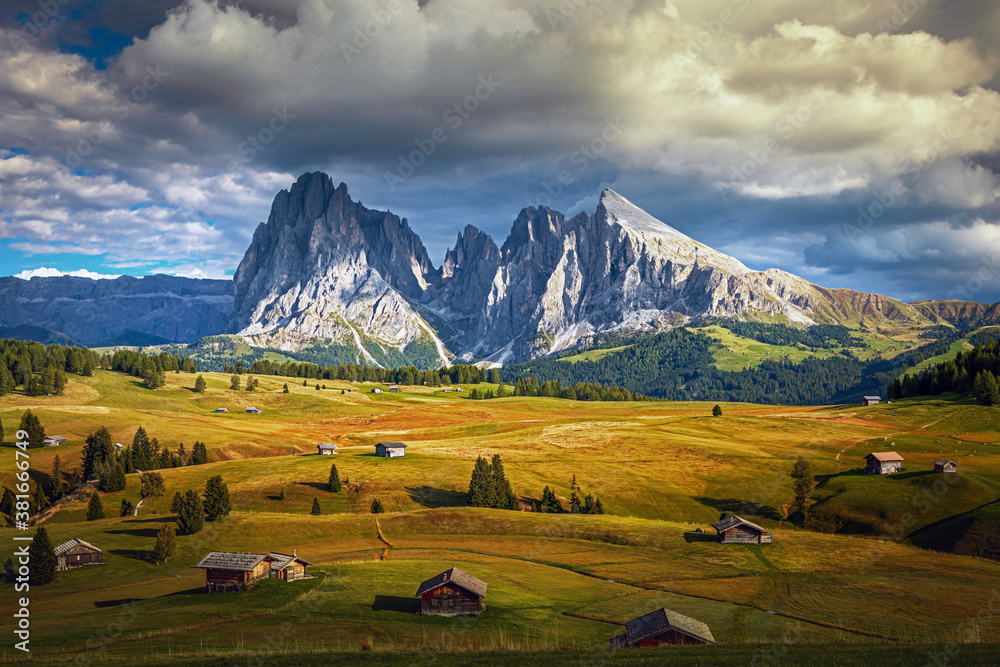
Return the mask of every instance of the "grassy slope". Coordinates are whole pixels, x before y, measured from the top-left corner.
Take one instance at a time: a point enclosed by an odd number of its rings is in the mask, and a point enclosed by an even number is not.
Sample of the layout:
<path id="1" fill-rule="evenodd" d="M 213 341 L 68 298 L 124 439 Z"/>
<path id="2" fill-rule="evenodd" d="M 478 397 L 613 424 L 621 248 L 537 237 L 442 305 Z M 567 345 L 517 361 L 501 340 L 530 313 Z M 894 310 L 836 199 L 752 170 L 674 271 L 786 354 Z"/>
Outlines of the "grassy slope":
<path id="1" fill-rule="evenodd" d="M 72 378 L 67 395 L 49 400 L 9 395 L 0 401 L 0 416 L 11 432 L 25 406 L 36 407 L 49 433 L 69 435 L 66 447 L 32 451 L 33 467 L 47 471 L 56 453 L 73 465 L 87 433 L 103 423 L 124 443 L 140 423 L 164 443 L 206 441 L 213 464 L 163 471 L 169 492 L 136 518 L 83 522 L 83 502 L 59 511 L 49 523 L 55 542 L 78 536 L 106 549 L 108 565 L 66 573 L 34 596 L 38 645 L 48 650 L 81 647 L 91 632 L 121 616 L 116 601 L 138 598 L 139 615 L 129 619 L 124 642 L 153 653 L 169 650 L 232 649 L 263 644 L 275 617 L 228 620 L 226 616 L 263 614 L 297 599 L 319 601 L 318 610 L 287 644 L 299 650 L 430 647 L 543 649 L 586 648 L 585 642 L 604 642 L 626 619 L 664 604 L 708 621 L 722 643 L 767 643 L 795 633 L 809 642 L 875 641 L 875 636 L 932 642 L 988 603 L 990 590 L 1000 587 L 1000 565 L 886 542 L 798 531 L 785 521 L 776 530 L 776 544 L 764 547 L 720 547 L 694 532 L 733 508 L 774 528 L 791 496 L 787 475 L 795 455 L 808 456 L 823 481 L 814 515 L 841 503 L 843 517 L 864 516 L 877 534 L 907 510 L 919 517 L 898 538 L 996 499 L 1000 464 L 1000 412 L 944 400 L 908 401 L 872 408 L 791 408 L 724 404 L 724 417 L 708 417 L 710 407 L 699 403 L 593 404 L 546 399 L 471 401 L 425 387 L 398 394 L 339 393 L 340 382 L 320 392 L 280 378 L 262 378 L 259 394 L 229 392 L 227 376 L 207 374 L 209 393 L 194 394 L 192 375 L 168 375 L 168 388 L 150 393 L 125 376 L 100 371 L 92 378 Z M 433 507 L 460 504 L 476 456 L 501 452 L 515 490 L 536 498 L 547 483 L 565 498 L 572 475 L 619 517 L 557 516 Z M 193 592 L 203 579 L 191 566 L 208 550 L 296 550 L 326 572 L 326 578 L 237 596 L 205 596 Z M 151 547 L 174 490 L 200 488 L 211 474 L 223 474 L 237 508 L 233 516 L 195 536 L 181 538 L 181 553 L 168 566 L 154 566 L 136 558 Z M 452 564 L 484 577 L 491 584 L 487 615 L 470 622 L 424 619 L 399 610 L 418 582 Z M 887 479 L 854 475 L 866 451 L 892 448 L 907 458 L 907 474 Z M 323 487 L 332 458 L 308 454 L 319 440 L 339 442 L 342 453 L 332 459 L 350 482 L 344 492 L 330 495 Z M 925 472 L 939 455 L 959 461 L 962 472 L 940 495 Z M 384 562 L 373 518 L 363 512 L 376 495 L 389 507 L 381 529 L 393 546 Z M 388 461 L 370 456 L 372 442 L 401 439 L 412 445 L 406 458 Z M 259 405 L 265 415 L 209 414 L 216 406 Z M 133 475 L 125 492 L 105 496 L 106 507 L 115 508 L 123 496 L 138 500 L 138 484 Z M 11 484 L 13 449 L 0 448 L 2 482 Z M 312 498 L 318 497 L 326 516 L 308 516 Z M 999 640 L 995 628 L 983 628 L 980 640 Z M 913 503 L 936 493 L 928 511 Z M 9 545 L 10 529 L 0 529 L 0 545 Z"/>

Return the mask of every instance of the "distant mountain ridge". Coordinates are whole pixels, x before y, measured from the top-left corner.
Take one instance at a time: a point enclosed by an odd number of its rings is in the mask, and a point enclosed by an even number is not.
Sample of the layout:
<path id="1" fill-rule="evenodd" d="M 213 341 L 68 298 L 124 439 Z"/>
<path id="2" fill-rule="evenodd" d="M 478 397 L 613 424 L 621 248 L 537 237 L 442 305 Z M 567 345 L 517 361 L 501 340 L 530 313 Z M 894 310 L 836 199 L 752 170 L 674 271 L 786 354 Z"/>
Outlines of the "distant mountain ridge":
<path id="1" fill-rule="evenodd" d="M 420 238 L 404 220 L 390 212 L 369 209 L 321 172 L 303 174 L 291 187 L 276 194 L 267 222 L 260 223 L 232 281 L 155 276 L 98 280 L 67 277 L 22 279 L 0 277 L 0 326 L 30 325 L 62 333 L 88 346 L 107 341 L 190 342 L 212 334 L 233 333 L 256 347 L 275 348 L 292 353 L 323 351 L 325 358 L 372 364 L 434 366 L 463 360 L 502 364 L 527 361 L 586 344 L 594 336 L 606 333 L 656 333 L 709 318 L 758 319 L 804 325 L 835 324 L 876 327 L 884 321 L 925 328 L 1000 323 L 1000 305 L 940 300 L 905 303 L 887 296 L 823 287 L 776 268 L 758 272 L 665 224 L 612 190 L 604 190 L 595 211 L 570 217 L 545 207 L 522 209 L 502 245 L 474 226 L 465 226 L 439 268 L 433 265 Z"/>

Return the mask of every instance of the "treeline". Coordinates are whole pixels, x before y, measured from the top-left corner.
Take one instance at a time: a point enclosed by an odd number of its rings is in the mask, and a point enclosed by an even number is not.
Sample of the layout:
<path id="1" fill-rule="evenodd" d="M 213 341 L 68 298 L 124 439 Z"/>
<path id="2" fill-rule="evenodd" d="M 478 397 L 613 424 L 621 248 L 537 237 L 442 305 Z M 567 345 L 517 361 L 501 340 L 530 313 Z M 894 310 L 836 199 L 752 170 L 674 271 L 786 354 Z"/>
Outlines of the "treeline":
<path id="1" fill-rule="evenodd" d="M 946 351 L 960 334 L 929 343 L 889 360 L 862 361 L 848 351 L 828 359 L 809 358 L 798 363 L 769 360 L 752 369 L 737 371 L 722 371 L 715 367 L 713 353 L 716 340 L 694 330 L 682 328 L 642 338 L 624 350 L 611 353 L 600 359 L 570 363 L 553 357 L 505 367 L 500 374 L 510 383 L 521 377 L 536 377 L 555 384 L 574 386 L 578 382 L 623 388 L 633 393 L 671 400 L 701 400 L 779 404 L 825 404 L 858 400 L 864 394 L 879 394 L 898 372 Z"/>
<path id="2" fill-rule="evenodd" d="M 842 325 L 829 325 L 823 324 L 800 328 L 777 323 L 747 322 L 729 319 L 707 318 L 702 324 L 722 326 L 737 335 L 770 345 L 783 346 L 800 345 L 811 348 L 830 349 L 841 347 L 867 347 L 864 339 L 852 337 L 850 329 Z"/>
<path id="3" fill-rule="evenodd" d="M 248 369 L 241 361 L 234 364 L 226 363 L 222 369 L 225 373 L 282 376 L 297 378 L 406 385 L 446 386 L 454 384 L 478 384 L 488 382 L 495 384 L 500 382 L 500 373 L 495 369 L 488 371 L 472 365 L 458 365 L 436 370 L 421 370 L 413 366 L 394 368 L 382 368 L 365 365 L 343 364 L 321 366 L 307 362 L 295 362 L 283 363 L 262 359 L 253 362 Z"/>
<path id="4" fill-rule="evenodd" d="M 156 389 L 165 385 L 165 373 L 169 371 L 192 373 L 198 372 L 197 362 L 191 358 L 169 353 L 149 354 L 140 351 L 126 350 L 115 350 L 108 363 L 111 370 L 118 371 L 142 379 L 148 388 Z"/>
<path id="5" fill-rule="evenodd" d="M 889 399 L 895 399 L 955 392 L 974 396 L 981 405 L 991 406 L 1000 404 L 1000 389 L 998 389 L 998 376 L 1000 376 L 1000 346 L 994 338 L 988 338 L 987 342 L 976 346 L 967 351 L 960 351 L 954 359 L 936 364 L 923 371 L 898 377 L 887 386 L 886 394 Z"/>
<path id="6" fill-rule="evenodd" d="M 86 348 L 68 347 L 54 344 L 46 346 L 37 342 L 14 340 L 0 340 L 0 396 L 13 392 L 20 386 L 26 394 L 32 396 L 61 395 L 66 385 L 66 373 L 72 373 L 84 376 L 92 376 L 94 368 L 100 364 L 100 356 Z"/>
<path id="7" fill-rule="evenodd" d="M 601 384 L 578 382 L 571 386 L 563 387 L 558 380 L 553 381 L 547 380 L 540 383 L 537 377 L 519 377 L 515 382 L 513 396 L 550 397 L 586 401 L 648 401 L 652 399 L 641 394 L 634 393 L 625 388 L 614 386 L 606 387 Z"/>

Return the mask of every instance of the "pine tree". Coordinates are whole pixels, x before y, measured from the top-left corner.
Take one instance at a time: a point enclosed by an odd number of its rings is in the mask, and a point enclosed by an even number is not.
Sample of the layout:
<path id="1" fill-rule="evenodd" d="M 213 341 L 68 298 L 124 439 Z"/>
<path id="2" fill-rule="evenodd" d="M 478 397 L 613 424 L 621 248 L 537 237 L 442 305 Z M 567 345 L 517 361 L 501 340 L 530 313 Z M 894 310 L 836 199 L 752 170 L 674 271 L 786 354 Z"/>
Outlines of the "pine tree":
<path id="1" fill-rule="evenodd" d="M 56 455 L 53 463 L 53 467 L 51 475 L 52 483 L 52 496 L 54 500 L 59 498 L 65 493 L 65 484 L 63 480 L 61 468 L 61 460 L 59 455 Z"/>
<path id="2" fill-rule="evenodd" d="M 582 513 L 587 514 L 597 514 L 597 505 L 595 500 L 592 494 L 587 494 L 585 498 Z"/>
<path id="3" fill-rule="evenodd" d="M 807 518 L 807 505 L 813 489 L 814 483 L 813 475 L 810 464 L 803 457 L 799 456 L 796 461 L 791 474 L 793 485 L 794 494 L 793 507 L 801 514 L 802 520 L 802 525 L 805 526 Z"/>
<path id="4" fill-rule="evenodd" d="M 38 417 L 32 413 L 29 408 L 22 416 L 18 430 L 22 430 L 28 433 L 28 448 L 40 448 L 44 446 L 45 431 Z"/>
<path id="5" fill-rule="evenodd" d="M 159 564 L 167 562 L 173 553 L 176 545 L 176 532 L 172 524 L 164 523 L 159 530 L 153 552 L 154 561 Z"/>
<path id="6" fill-rule="evenodd" d="M 125 517 L 133 515 L 134 507 L 131 502 L 124 498 L 123 498 L 121 502 L 120 509 L 120 517 Z"/>
<path id="7" fill-rule="evenodd" d="M 286 383 L 284 383 L 283 388 L 283 393 L 290 393 L 289 390 L 288 384 Z"/>
<path id="8" fill-rule="evenodd" d="M 115 464 L 108 467 L 105 473 L 101 478 L 100 485 L 102 490 L 107 493 L 111 493 L 125 490 L 127 481 L 122 465 Z"/>
<path id="9" fill-rule="evenodd" d="M 714 417 L 718 417 L 722 416 L 722 409 L 720 405 L 715 405 L 712 410 L 712 413 Z"/>
<path id="10" fill-rule="evenodd" d="M 148 471 L 153 467 L 153 444 L 144 427 L 139 426 L 135 434 L 132 443 L 130 453 L 134 470 Z"/>
<path id="11" fill-rule="evenodd" d="M 581 513 L 583 508 L 580 498 L 576 491 L 571 492 L 570 507 L 570 513 Z"/>
<path id="12" fill-rule="evenodd" d="M 45 509 L 48 505 L 48 500 L 40 483 L 36 483 L 33 501 L 34 509 L 35 513 L 39 513 Z"/>
<path id="13" fill-rule="evenodd" d="M 162 496 L 165 490 L 164 480 L 161 474 L 157 472 L 145 472 L 140 476 L 141 492 L 142 499 L 154 499 Z"/>
<path id="14" fill-rule="evenodd" d="M 227 486 L 220 475 L 215 475 L 207 481 L 204 494 L 204 510 L 206 519 L 210 521 L 220 520 L 229 514 L 232 508 L 230 500 L 230 494 Z"/>
<path id="15" fill-rule="evenodd" d="M 286 497 L 286 492 L 284 488 L 281 488 L 278 498 L 280 499 L 278 500 L 285 500 L 287 496 Z"/>
<path id="16" fill-rule="evenodd" d="M 240 377 L 235 374 L 231 376 L 231 387 L 230 387 L 232 391 L 239 391 L 241 387 Z"/>
<path id="17" fill-rule="evenodd" d="M 180 491 L 176 491 L 172 499 L 170 507 L 170 511 L 174 513 L 179 512 L 183 501 L 182 495 Z"/>
<path id="18" fill-rule="evenodd" d="M 53 581 L 56 575 L 58 564 L 58 560 L 54 553 L 54 548 L 45 528 L 39 526 L 28 548 L 29 574 L 29 585 L 34 586 L 47 584 Z"/>
<path id="19" fill-rule="evenodd" d="M 92 480 L 99 466 L 103 466 L 113 455 L 113 447 L 111 435 L 107 428 L 103 426 L 87 437 L 82 455 L 83 461 L 82 475 L 84 480 Z"/>
<path id="20" fill-rule="evenodd" d="M 89 502 L 86 517 L 86 521 L 91 521 L 103 519 L 105 516 L 103 504 L 102 500 L 98 492 L 94 490 Z"/>
<path id="21" fill-rule="evenodd" d="M 16 500 L 12 491 L 5 486 L 2 497 L 0 500 L 0 513 L 10 516 L 12 516 L 14 512 Z"/>
<path id="22" fill-rule="evenodd" d="M 196 441 L 193 446 L 189 465 L 201 465 L 208 462 L 207 449 L 206 445 L 200 441 Z"/>
<path id="23" fill-rule="evenodd" d="M 198 393 L 204 393 L 207 387 L 207 383 L 203 376 L 204 375 L 199 375 L 196 379 L 194 387 L 194 391 Z"/>
<path id="24" fill-rule="evenodd" d="M 606 513 L 605 512 L 602 501 L 598 497 L 595 501 L 595 506 L 596 514 L 602 515 Z"/>
<path id="25" fill-rule="evenodd" d="M 342 488 L 342 483 L 336 465 L 332 464 L 329 474 L 328 483 L 329 492 L 335 493 L 340 492 Z"/>
<path id="26" fill-rule="evenodd" d="M 255 386 L 254 379 L 252 375 L 248 375 L 246 383 L 245 388 L 247 392 L 252 392 L 255 390 Z"/>
<path id="27" fill-rule="evenodd" d="M 542 512 L 551 513 L 558 513 L 562 511 L 561 504 L 553 491 L 546 485 L 542 495 L 541 508 Z"/>
<path id="28" fill-rule="evenodd" d="M 190 535 L 195 534 L 201 530 L 204 524 L 205 518 L 204 506 L 201 499 L 196 492 L 188 489 L 183 496 L 177 516 L 177 520 L 178 526 L 183 533 Z"/>
<path id="29" fill-rule="evenodd" d="M 384 509 L 383 505 L 379 499 L 375 498 L 371 503 L 370 510 L 372 514 L 379 514 L 384 513 Z"/>
<path id="30" fill-rule="evenodd" d="M 490 466 L 494 490 L 494 501 L 492 506 L 499 509 L 514 510 L 519 509 L 519 504 L 510 484 L 505 475 L 505 471 L 501 456 L 496 453 L 492 458 Z"/>
<path id="31" fill-rule="evenodd" d="M 311 510 L 311 515 L 321 515 L 321 510 L 319 502 L 317 497 L 314 497 Z"/>
<path id="32" fill-rule="evenodd" d="M 982 370 L 976 376 L 973 385 L 973 393 L 976 398 L 979 405 L 986 406 L 991 406 L 1000 405 L 1000 387 L 996 376 L 988 370 Z"/>
<path id="33" fill-rule="evenodd" d="M 478 457 L 471 476 L 468 494 L 468 505 L 472 507 L 494 507 L 496 502 L 496 495 L 495 484 L 489 462 L 484 457 Z"/>

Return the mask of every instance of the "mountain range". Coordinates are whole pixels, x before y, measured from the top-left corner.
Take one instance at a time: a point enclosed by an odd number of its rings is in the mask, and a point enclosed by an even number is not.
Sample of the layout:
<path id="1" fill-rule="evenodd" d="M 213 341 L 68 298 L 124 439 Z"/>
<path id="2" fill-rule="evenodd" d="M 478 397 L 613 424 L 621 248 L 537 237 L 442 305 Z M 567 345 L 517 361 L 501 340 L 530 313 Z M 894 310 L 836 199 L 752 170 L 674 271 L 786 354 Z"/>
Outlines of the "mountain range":
<path id="1" fill-rule="evenodd" d="M 800 325 L 829 324 L 874 327 L 887 322 L 911 327 L 958 326 L 1000 322 L 1000 305 L 943 300 L 906 303 L 885 296 L 822 287 L 778 269 L 758 271 L 679 232 L 609 189 L 602 192 L 596 211 L 569 217 L 543 206 L 522 209 L 502 246 L 473 225 L 462 230 L 439 268 L 433 265 L 421 240 L 405 220 L 387 211 L 370 210 L 324 173 L 307 173 L 275 197 L 267 222 L 260 223 L 232 282 L 156 276 L 97 281 L 83 278 L 0 278 L 0 326 L 31 325 L 57 331 L 91 346 L 129 330 L 186 343 L 211 334 L 233 333 L 252 345 L 295 353 L 307 350 L 336 350 L 338 359 L 383 365 L 413 364 L 428 367 L 460 360 L 506 364 L 533 359 L 587 344 L 598 333 L 629 335 L 662 331 L 709 317 L 772 321 Z"/>

